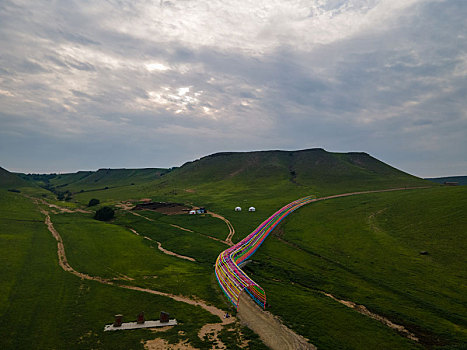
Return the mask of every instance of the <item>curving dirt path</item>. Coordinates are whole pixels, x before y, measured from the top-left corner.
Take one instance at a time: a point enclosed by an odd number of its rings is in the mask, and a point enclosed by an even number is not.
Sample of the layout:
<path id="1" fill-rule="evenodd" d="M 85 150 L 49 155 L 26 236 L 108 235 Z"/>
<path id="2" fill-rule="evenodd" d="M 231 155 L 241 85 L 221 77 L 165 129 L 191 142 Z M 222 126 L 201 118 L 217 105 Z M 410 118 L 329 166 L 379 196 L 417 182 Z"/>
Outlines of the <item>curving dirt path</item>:
<path id="1" fill-rule="evenodd" d="M 208 238 L 225 244 L 229 244 L 228 242 L 212 236 L 205 234 L 201 234 L 204 236 Z M 194 231 L 174 224 L 170 224 L 170 226 L 184 231 L 193 233 Z M 147 217 L 138 213 L 136 213 L 132 211 L 129 212 L 133 214 L 133 215 L 138 216 L 145 219 L 149 221 L 154 221 L 154 220 Z"/>
<path id="2" fill-rule="evenodd" d="M 341 304 L 353 309 L 358 312 L 380 322 L 389 327 L 397 331 L 407 338 L 417 342 L 420 340 L 414 334 L 407 330 L 404 326 L 394 323 L 388 319 L 382 316 L 377 314 L 370 311 L 363 305 L 357 304 L 351 301 L 342 300 L 337 298 L 331 294 L 321 291 L 321 293 Z"/>
<path id="3" fill-rule="evenodd" d="M 193 230 L 182 227 L 178 225 L 172 224 L 169 225 L 173 227 L 188 232 L 194 232 Z"/>
<path id="4" fill-rule="evenodd" d="M 41 198 L 37 198 L 26 195 L 23 195 L 26 197 L 32 200 L 36 205 L 43 204 L 51 208 L 57 209 L 60 213 L 77 213 L 75 212 L 84 213 L 90 213 L 92 212 L 87 210 L 76 208 L 78 209 L 72 209 L 64 208 L 54 204 L 52 204 Z"/>
<path id="5" fill-rule="evenodd" d="M 193 262 L 197 261 L 194 258 L 186 256 L 181 255 L 163 248 L 161 243 L 150 238 L 151 237 L 144 236 L 140 234 L 135 230 L 131 228 L 129 228 L 130 231 L 137 235 L 142 237 L 147 240 L 157 243 L 158 247 L 159 250 L 164 253 L 168 255 L 177 257 L 183 259 L 188 260 Z"/>
<path id="6" fill-rule="evenodd" d="M 66 257 L 64 243 L 59 233 L 54 227 L 49 214 L 46 210 L 40 208 L 41 213 L 45 214 L 45 224 L 57 242 L 57 253 L 60 267 L 64 270 L 82 279 L 95 281 L 104 284 L 126 289 L 138 291 L 156 295 L 168 297 L 177 301 L 200 307 L 212 314 L 218 316 L 221 322 L 203 325 L 198 335 L 202 339 L 206 333 L 214 333 L 214 340 L 217 340 L 220 346 L 222 344 L 218 338 L 218 333 L 223 325 L 233 323 L 236 319 L 235 317 L 223 318 L 226 312 L 212 305 L 208 305 L 204 300 L 195 300 L 182 296 L 140 287 L 115 283 L 111 280 L 96 276 L 91 276 L 87 274 L 76 271 L 70 265 Z"/>
<path id="7" fill-rule="evenodd" d="M 229 220 L 228 220 L 224 217 L 218 214 L 211 212 L 210 212 L 207 214 L 217 218 L 218 218 L 225 222 L 228 227 L 229 231 L 229 233 L 225 241 L 219 240 L 220 241 L 225 243 L 231 246 L 233 245 L 232 238 L 234 236 L 235 232 L 235 230 L 233 226 L 230 222 Z"/>

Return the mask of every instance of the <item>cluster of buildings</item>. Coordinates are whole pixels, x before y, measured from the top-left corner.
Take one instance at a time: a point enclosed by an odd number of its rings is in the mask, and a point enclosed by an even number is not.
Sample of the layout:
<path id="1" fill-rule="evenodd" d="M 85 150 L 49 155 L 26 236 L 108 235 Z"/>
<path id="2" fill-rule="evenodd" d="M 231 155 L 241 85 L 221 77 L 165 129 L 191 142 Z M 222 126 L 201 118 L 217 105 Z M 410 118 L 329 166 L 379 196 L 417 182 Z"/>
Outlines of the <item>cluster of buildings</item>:
<path id="1" fill-rule="evenodd" d="M 203 206 L 202 208 L 194 209 L 190 210 L 189 213 L 190 215 L 199 214 L 203 214 L 207 213 L 207 211 Z"/>
<path id="2" fill-rule="evenodd" d="M 207 213 L 207 210 L 203 207 L 196 209 L 191 209 L 189 212 L 190 215 L 200 214 L 204 214 Z M 249 213 L 250 212 L 255 212 L 256 210 L 256 208 L 252 206 L 248 208 Z M 242 211 L 242 208 L 238 206 L 236 208 L 235 206 L 235 211 L 239 212 Z"/>

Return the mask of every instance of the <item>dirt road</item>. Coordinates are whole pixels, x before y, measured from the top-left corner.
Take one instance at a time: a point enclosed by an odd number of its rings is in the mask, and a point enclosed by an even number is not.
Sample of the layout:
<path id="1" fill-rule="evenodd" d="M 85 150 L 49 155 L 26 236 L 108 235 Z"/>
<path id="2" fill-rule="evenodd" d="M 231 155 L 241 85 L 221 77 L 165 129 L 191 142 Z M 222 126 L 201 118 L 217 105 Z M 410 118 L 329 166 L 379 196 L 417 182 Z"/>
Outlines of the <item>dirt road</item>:
<path id="1" fill-rule="evenodd" d="M 158 247 L 159 250 L 164 253 L 168 255 L 177 257 L 183 259 L 188 260 L 193 262 L 197 261 L 194 258 L 182 255 L 179 254 L 168 250 L 162 247 L 162 244 L 158 241 L 156 241 L 150 238 L 151 237 L 144 236 L 140 234 L 135 230 L 131 228 L 129 228 L 130 231 L 134 233 L 134 234 L 144 238 L 144 239 L 157 243 Z"/>
<path id="2" fill-rule="evenodd" d="M 279 319 L 270 313 L 261 309 L 246 293 L 242 293 L 239 300 L 239 304 L 237 316 L 241 322 L 245 324 L 256 333 L 259 335 L 264 344 L 274 350 L 294 350 L 317 349 L 314 345 L 310 343 L 303 337 L 295 333 L 291 330 L 281 323 Z"/>
<path id="3" fill-rule="evenodd" d="M 234 236 L 235 232 L 235 230 L 233 226 L 230 222 L 229 220 L 228 220 L 224 217 L 218 214 L 211 212 L 207 213 L 212 216 L 220 219 L 225 222 L 228 227 L 229 231 L 229 233 L 225 241 L 222 241 L 230 246 L 232 246 L 233 245 L 232 238 Z"/>
<path id="4" fill-rule="evenodd" d="M 195 300 L 182 296 L 159 291 L 130 285 L 116 284 L 111 280 L 96 276 L 92 276 L 79 272 L 72 268 L 68 261 L 65 253 L 65 249 L 63 241 L 59 233 L 54 227 L 49 214 L 45 209 L 39 209 L 45 216 L 45 224 L 57 242 L 57 253 L 60 267 L 64 270 L 82 279 L 95 281 L 100 283 L 117 287 L 168 297 L 174 300 L 196 306 L 199 306 L 210 313 L 219 317 L 221 322 L 211 324 L 207 324 L 203 326 L 199 333 L 199 337 L 203 338 L 206 333 L 214 333 L 213 339 L 218 341 L 218 345 L 222 346 L 221 342 L 218 339 L 218 333 L 224 324 L 230 324 L 236 321 L 236 317 L 224 318 L 226 312 L 199 299 Z"/>

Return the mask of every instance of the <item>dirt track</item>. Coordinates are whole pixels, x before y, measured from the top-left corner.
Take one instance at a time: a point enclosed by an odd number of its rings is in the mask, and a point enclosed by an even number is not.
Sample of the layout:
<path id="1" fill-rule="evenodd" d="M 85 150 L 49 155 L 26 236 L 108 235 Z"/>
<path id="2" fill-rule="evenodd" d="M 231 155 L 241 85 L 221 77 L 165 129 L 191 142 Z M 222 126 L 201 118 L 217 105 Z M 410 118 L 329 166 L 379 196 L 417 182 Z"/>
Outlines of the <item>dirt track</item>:
<path id="1" fill-rule="evenodd" d="M 58 232 L 54 227 L 49 214 L 45 209 L 39 209 L 45 216 L 45 224 L 57 242 L 57 252 L 60 266 L 64 270 L 82 279 L 95 281 L 100 283 L 117 287 L 168 297 L 174 300 L 196 306 L 199 306 L 210 313 L 219 317 L 221 321 L 219 323 L 207 324 L 203 326 L 199 333 L 199 337 L 203 338 L 206 333 L 214 333 L 214 339 L 220 342 L 217 338 L 218 333 L 224 324 L 229 324 L 236 321 L 236 317 L 223 318 L 226 312 L 201 300 L 193 300 L 186 297 L 135 286 L 119 284 L 115 284 L 112 280 L 106 279 L 96 276 L 92 276 L 77 271 L 72 268 L 66 258 L 65 249 L 62 238 Z"/>
<path id="2" fill-rule="evenodd" d="M 149 237 L 141 235 L 135 230 L 131 228 L 129 228 L 130 231 L 139 236 L 142 237 L 147 240 L 157 243 L 158 247 L 159 250 L 164 253 L 168 255 L 174 256 L 183 259 L 188 260 L 193 262 L 197 261 L 194 258 L 182 255 L 179 254 L 168 250 L 162 247 L 162 244 L 158 241 L 156 241 L 152 239 Z"/>
<path id="3" fill-rule="evenodd" d="M 239 300 L 238 314 L 237 315 L 241 322 L 245 324 L 256 333 L 259 335 L 264 344 L 274 350 L 284 350 L 288 349 L 292 350 L 311 349 L 318 349 L 303 337 L 295 333 L 280 322 L 277 317 L 268 312 L 263 310 L 256 305 L 253 301 L 246 293 L 242 293 Z"/>
<path id="4" fill-rule="evenodd" d="M 232 238 L 234 236 L 235 232 L 235 230 L 233 226 L 230 222 L 229 220 L 228 220 L 224 217 L 218 214 L 211 212 L 207 214 L 220 219 L 225 222 L 229 229 L 229 233 L 225 241 L 221 241 L 231 246 L 233 245 Z"/>

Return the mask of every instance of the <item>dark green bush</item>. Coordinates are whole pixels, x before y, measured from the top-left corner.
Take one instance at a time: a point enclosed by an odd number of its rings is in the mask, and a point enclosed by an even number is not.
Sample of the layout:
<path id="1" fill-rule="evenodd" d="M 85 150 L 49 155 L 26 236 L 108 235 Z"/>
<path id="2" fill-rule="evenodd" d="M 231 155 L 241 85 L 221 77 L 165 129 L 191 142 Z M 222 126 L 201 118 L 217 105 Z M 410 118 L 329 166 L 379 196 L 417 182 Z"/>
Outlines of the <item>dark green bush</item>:
<path id="1" fill-rule="evenodd" d="M 107 221 L 111 220 L 114 216 L 115 212 L 114 211 L 111 207 L 106 206 L 97 210 L 95 214 L 94 219 L 102 221 Z"/>
<path id="2" fill-rule="evenodd" d="M 88 206 L 89 207 L 94 206 L 99 204 L 100 202 L 100 200 L 98 199 L 93 198 L 89 201 Z"/>

